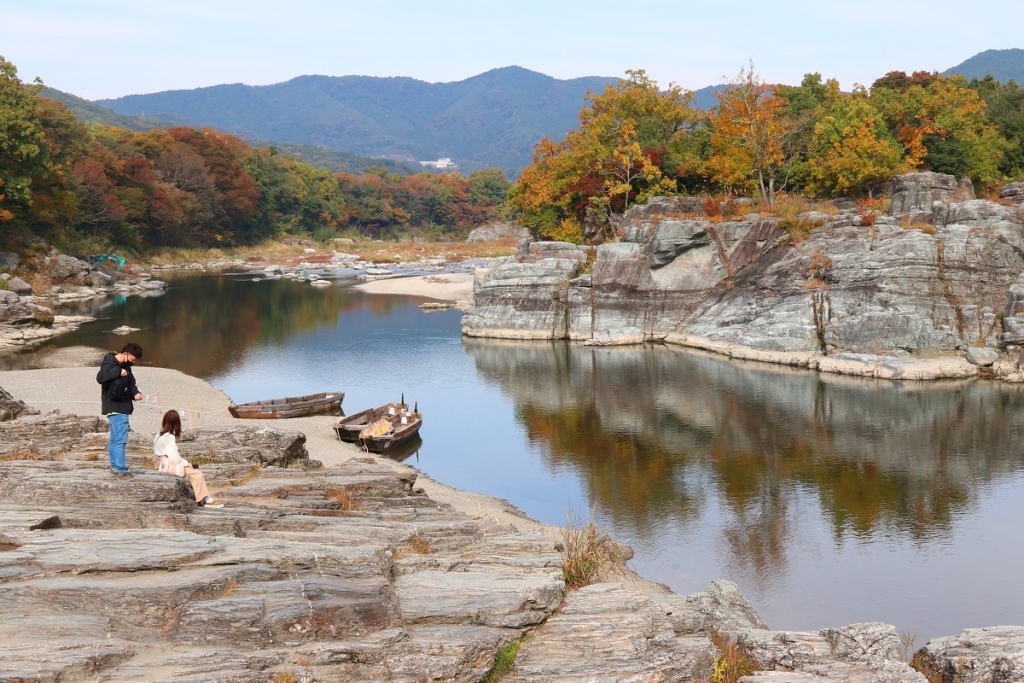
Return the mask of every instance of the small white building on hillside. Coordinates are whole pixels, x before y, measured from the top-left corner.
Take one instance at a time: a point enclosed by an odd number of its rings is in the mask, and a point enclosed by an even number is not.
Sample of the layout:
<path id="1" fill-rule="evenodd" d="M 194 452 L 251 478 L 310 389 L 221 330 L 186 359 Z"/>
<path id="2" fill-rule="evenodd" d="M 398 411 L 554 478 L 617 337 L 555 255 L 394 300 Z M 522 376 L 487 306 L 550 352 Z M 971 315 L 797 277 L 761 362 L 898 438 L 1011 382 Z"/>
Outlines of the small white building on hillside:
<path id="1" fill-rule="evenodd" d="M 419 161 L 420 166 L 431 167 L 438 169 L 455 169 L 459 167 L 449 158 L 441 158 L 433 161 Z"/>

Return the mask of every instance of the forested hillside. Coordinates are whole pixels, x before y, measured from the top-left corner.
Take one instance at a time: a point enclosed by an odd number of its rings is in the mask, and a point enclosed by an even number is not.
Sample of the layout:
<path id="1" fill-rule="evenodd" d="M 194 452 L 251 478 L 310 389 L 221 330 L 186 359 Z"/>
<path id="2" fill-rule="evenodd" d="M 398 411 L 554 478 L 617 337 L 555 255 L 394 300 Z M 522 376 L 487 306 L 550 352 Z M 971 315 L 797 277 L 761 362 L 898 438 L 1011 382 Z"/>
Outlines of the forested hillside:
<path id="1" fill-rule="evenodd" d="M 7 245 L 36 236 L 80 254 L 101 251 L 108 246 L 137 251 L 166 246 L 198 247 L 249 244 L 290 233 L 326 239 L 342 234 L 374 236 L 419 235 L 436 238 L 447 234 L 459 235 L 500 212 L 510 182 L 499 169 L 484 169 L 466 176 L 454 173 L 399 175 L 377 165 L 362 175 L 332 172 L 281 153 L 274 147 L 255 149 L 237 137 L 209 129 L 178 127 L 140 131 L 99 124 L 83 125 L 64 104 L 40 96 L 41 86 L 22 84 L 14 65 L 0 58 L 0 239 Z"/>
<path id="2" fill-rule="evenodd" d="M 382 166 L 392 173 L 410 175 L 424 171 L 421 167 L 399 162 L 389 159 L 367 157 L 318 146 L 260 140 L 246 139 L 247 143 L 255 147 L 276 146 L 281 153 L 293 156 L 316 166 L 321 166 L 335 172 L 362 173 L 371 167 Z M 45 86 L 39 90 L 39 96 L 60 102 L 83 123 L 98 123 L 134 131 L 171 128 L 175 125 L 158 119 L 120 114 L 108 108 L 68 93 Z"/>
<path id="3" fill-rule="evenodd" d="M 969 80 L 975 78 L 982 79 L 989 74 L 1004 85 L 1013 79 L 1018 85 L 1024 85 L 1024 49 L 1007 49 L 1005 50 L 989 50 L 982 52 L 943 72 L 944 76 L 960 75 Z"/>
<path id="4" fill-rule="evenodd" d="M 497 165 L 512 176 L 529 163 L 531 147 L 542 137 L 561 139 L 575 124 L 587 90 L 599 91 L 618 79 L 598 77 L 559 80 L 518 67 L 496 69 L 459 82 L 433 84 L 409 78 L 303 76 L 270 86 L 224 85 L 192 90 L 136 95 L 98 102 L 121 114 L 161 119 L 181 125 L 203 125 L 246 138 L 322 146 L 341 151 L 370 156 L 409 154 L 421 160 L 451 157 L 465 171 Z"/>

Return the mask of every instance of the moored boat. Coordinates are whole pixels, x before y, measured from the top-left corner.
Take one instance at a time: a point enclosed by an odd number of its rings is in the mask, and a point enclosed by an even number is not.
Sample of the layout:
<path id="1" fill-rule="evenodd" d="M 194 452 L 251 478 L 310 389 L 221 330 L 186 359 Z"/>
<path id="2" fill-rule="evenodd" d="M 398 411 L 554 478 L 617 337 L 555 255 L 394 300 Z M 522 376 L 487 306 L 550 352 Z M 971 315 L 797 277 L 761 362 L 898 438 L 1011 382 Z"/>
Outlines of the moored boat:
<path id="1" fill-rule="evenodd" d="M 360 432 L 372 424 L 384 418 L 408 411 L 408 406 L 404 401 L 404 395 L 399 403 L 393 402 L 374 408 L 367 409 L 345 417 L 335 424 L 333 428 L 342 441 L 353 443 L 358 441 Z"/>
<path id="2" fill-rule="evenodd" d="M 324 392 L 316 394 L 296 397 L 280 398 L 229 405 L 228 410 L 233 417 L 251 419 L 269 419 L 299 417 L 327 412 L 338 409 L 341 405 L 344 397 L 344 392 Z"/>
<path id="3" fill-rule="evenodd" d="M 416 437 L 422 424 L 422 415 L 416 406 L 412 412 L 407 410 L 396 414 L 387 416 L 369 425 L 359 433 L 358 441 L 367 451 L 375 453 L 383 453 L 396 449 Z"/>

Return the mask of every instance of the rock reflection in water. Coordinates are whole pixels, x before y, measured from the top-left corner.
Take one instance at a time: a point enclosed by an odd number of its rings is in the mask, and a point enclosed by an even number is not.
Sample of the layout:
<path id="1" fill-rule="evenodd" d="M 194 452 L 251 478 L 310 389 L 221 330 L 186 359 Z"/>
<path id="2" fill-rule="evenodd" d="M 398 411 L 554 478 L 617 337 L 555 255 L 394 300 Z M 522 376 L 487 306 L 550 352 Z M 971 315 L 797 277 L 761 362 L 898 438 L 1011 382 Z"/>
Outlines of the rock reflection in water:
<path id="1" fill-rule="evenodd" d="M 673 542 L 671 529 L 681 527 L 726 555 L 722 569 L 766 595 L 785 584 L 794 554 L 816 561 L 842 555 L 844 545 L 882 543 L 901 548 L 937 548 L 951 544 L 957 521 L 975 510 L 984 491 L 997 482 L 1021 477 L 1024 456 L 1016 446 L 1024 429 L 1024 395 L 1019 388 L 982 381 L 955 383 L 898 383 L 848 378 L 761 364 L 745 363 L 672 347 L 592 347 L 560 343 L 546 344 L 466 340 L 464 344 L 482 377 L 500 386 L 515 402 L 517 417 L 550 470 L 574 470 L 603 519 L 619 534 L 646 549 Z M 710 538 L 692 528 L 717 519 L 718 537 Z M 902 570 L 897 566 L 881 566 L 876 581 Z M 685 566 L 687 550 L 665 551 Z"/>

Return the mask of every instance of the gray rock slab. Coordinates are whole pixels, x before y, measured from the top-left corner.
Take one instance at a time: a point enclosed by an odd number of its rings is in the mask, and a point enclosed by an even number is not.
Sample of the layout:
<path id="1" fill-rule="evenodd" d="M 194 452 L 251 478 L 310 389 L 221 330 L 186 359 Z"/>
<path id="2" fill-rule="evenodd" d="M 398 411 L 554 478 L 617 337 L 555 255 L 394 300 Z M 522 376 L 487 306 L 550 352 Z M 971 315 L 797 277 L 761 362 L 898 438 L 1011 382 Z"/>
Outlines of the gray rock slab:
<path id="1" fill-rule="evenodd" d="M 989 628 L 967 629 L 958 635 L 933 639 L 915 654 L 915 664 L 934 681 L 965 683 L 1018 683 L 1024 680 L 1024 626 L 998 626 Z"/>

